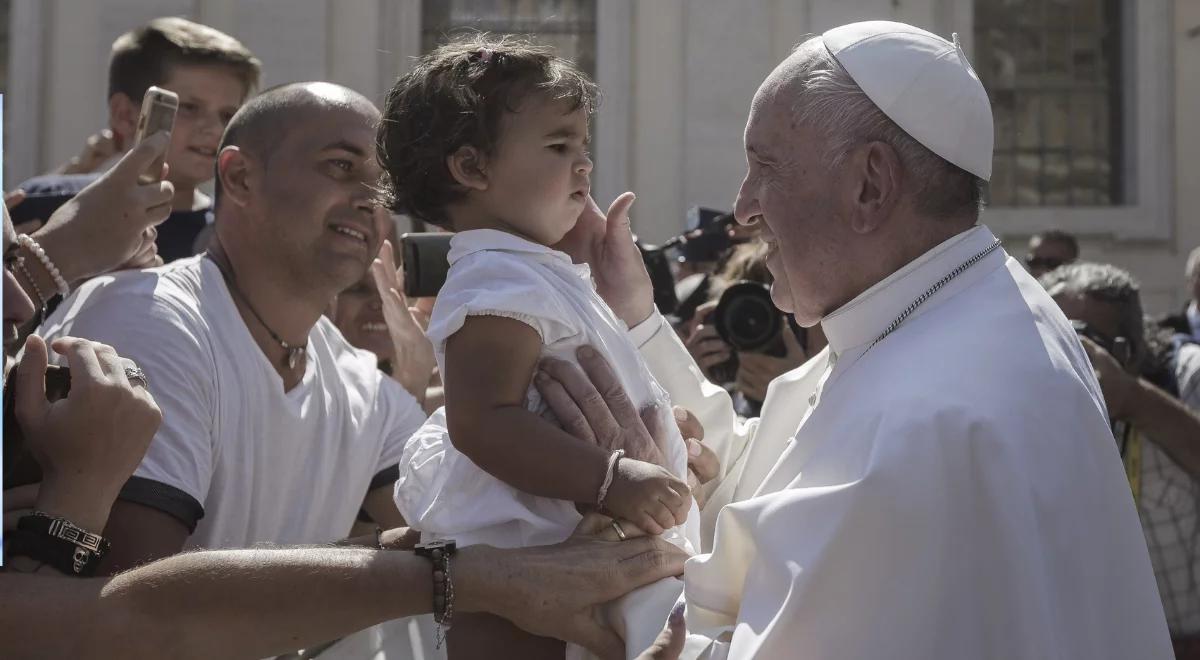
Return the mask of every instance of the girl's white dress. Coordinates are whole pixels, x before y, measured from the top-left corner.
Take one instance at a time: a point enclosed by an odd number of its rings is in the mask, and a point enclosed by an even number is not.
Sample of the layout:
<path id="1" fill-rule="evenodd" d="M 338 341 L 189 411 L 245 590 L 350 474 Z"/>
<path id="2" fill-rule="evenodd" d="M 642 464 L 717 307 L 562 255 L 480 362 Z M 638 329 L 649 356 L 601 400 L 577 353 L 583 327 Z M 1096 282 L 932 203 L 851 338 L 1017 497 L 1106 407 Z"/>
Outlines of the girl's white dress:
<path id="1" fill-rule="evenodd" d="M 625 327 L 596 292 L 588 265 L 575 265 L 565 253 L 497 230 L 469 230 L 452 237 L 447 282 L 439 292 L 427 333 L 434 347 L 438 365 L 444 374 L 446 340 L 460 329 L 469 315 L 494 315 L 515 319 L 535 328 L 543 341 L 543 355 L 575 361 L 575 349 L 587 343 L 606 358 L 637 409 L 656 403 L 661 427 L 671 432 L 664 448 L 668 469 L 686 479 L 687 452 L 672 415 L 669 397 L 653 378 Z M 395 502 L 406 521 L 426 538 L 454 538 L 460 545 L 485 544 L 501 547 L 524 547 L 557 543 L 567 538 L 581 519 L 573 502 L 528 495 L 492 476 L 455 449 L 446 430 L 445 411 L 442 407 L 411 437 L 400 461 L 400 475 L 395 488 Z M 616 602 L 609 612 L 615 628 L 625 636 L 629 658 L 636 656 L 654 640 L 681 591 L 683 583 L 673 578 L 637 590 Z M 699 515 L 694 503 L 685 524 L 669 531 L 663 536 L 690 551 L 699 548 Z M 528 388 L 526 408 L 552 419 L 535 388 Z M 583 657 L 582 650 L 568 647 L 568 657 Z"/>

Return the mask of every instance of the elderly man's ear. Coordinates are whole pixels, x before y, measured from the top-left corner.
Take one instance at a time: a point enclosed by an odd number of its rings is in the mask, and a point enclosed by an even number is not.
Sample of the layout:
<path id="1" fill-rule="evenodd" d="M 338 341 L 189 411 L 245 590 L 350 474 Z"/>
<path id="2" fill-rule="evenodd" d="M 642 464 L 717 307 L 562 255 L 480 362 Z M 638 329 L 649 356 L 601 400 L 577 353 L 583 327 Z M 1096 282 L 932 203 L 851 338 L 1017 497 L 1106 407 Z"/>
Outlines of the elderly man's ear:
<path id="1" fill-rule="evenodd" d="M 900 197 L 901 171 L 899 156 L 891 146 L 882 142 L 875 141 L 861 145 L 851 151 L 844 163 L 844 180 L 849 188 L 847 192 L 850 198 L 848 217 L 851 229 L 857 234 L 868 234 L 881 228 L 891 215 Z"/>

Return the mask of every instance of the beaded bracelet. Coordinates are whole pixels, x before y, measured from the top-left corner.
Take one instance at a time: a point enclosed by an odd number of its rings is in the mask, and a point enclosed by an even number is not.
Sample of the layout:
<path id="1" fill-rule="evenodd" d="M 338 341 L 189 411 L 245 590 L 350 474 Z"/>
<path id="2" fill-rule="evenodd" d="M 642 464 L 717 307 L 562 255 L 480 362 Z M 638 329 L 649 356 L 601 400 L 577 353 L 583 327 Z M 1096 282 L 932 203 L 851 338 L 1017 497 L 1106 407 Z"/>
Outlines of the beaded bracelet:
<path id="1" fill-rule="evenodd" d="M 609 490 L 615 477 L 615 469 L 619 459 L 623 457 L 626 452 L 622 449 L 618 449 L 611 454 L 608 460 L 605 478 L 598 492 L 597 503 L 599 506 L 603 507 Z"/>
<path id="2" fill-rule="evenodd" d="M 47 305 L 47 298 L 38 285 L 37 282 L 25 264 L 25 256 L 17 256 L 16 263 L 18 269 L 31 286 L 38 300 L 38 308 L 44 310 Z"/>
<path id="3" fill-rule="evenodd" d="M 36 256 L 46 270 L 50 275 L 56 286 L 58 294 L 64 297 L 70 294 L 70 289 L 69 285 L 62 275 L 60 271 L 52 261 L 41 246 L 31 237 L 25 234 L 21 234 L 17 236 L 17 244 L 24 248 Z"/>
<path id="4" fill-rule="evenodd" d="M 446 539 L 418 545 L 414 549 L 416 554 L 430 560 L 433 568 L 433 614 L 437 627 L 435 634 L 436 648 L 440 649 L 452 624 L 454 609 L 454 588 L 451 576 L 451 558 L 457 551 L 455 540 Z"/>

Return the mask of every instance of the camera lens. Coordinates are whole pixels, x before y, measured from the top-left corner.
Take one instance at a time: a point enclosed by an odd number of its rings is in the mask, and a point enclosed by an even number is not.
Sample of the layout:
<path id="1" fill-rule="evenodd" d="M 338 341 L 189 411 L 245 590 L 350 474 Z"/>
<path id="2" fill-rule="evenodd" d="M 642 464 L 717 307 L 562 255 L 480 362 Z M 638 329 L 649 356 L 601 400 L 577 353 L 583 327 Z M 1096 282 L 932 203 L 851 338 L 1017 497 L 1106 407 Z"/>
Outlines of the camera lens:
<path id="1" fill-rule="evenodd" d="M 743 281 L 730 285 L 723 293 L 714 314 L 713 321 L 721 338 L 736 350 L 749 352 L 760 351 L 768 346 L 778 336 L 783 324 L 783 316 L 773 305 L 768 286 L 755 282 Z"/>

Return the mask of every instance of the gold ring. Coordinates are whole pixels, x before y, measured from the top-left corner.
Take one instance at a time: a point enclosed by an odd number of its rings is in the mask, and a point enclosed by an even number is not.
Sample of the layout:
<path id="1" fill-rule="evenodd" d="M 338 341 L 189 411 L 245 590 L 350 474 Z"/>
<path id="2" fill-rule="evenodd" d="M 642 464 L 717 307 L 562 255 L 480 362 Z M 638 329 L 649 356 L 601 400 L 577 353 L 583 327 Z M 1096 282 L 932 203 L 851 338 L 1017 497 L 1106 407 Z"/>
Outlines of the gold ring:
<path id="1" fill-rule="evenodd" d="M 618 521 L 614 519 L 611 523 L 612 527 L 621 541 L 627 541 L 627 536 L 623 529 Z"/>

